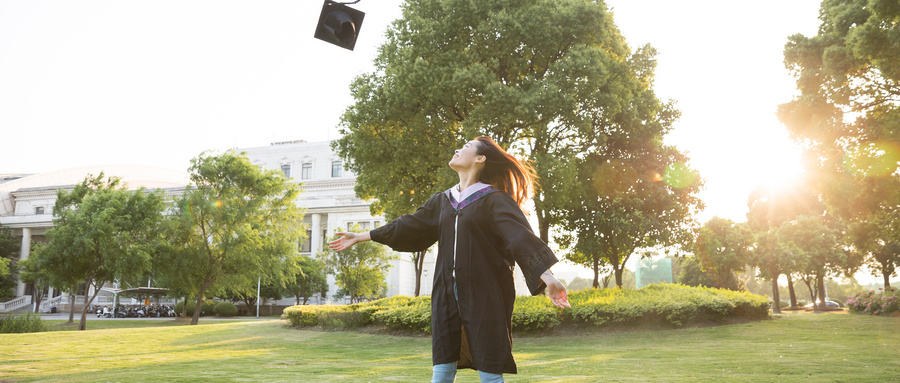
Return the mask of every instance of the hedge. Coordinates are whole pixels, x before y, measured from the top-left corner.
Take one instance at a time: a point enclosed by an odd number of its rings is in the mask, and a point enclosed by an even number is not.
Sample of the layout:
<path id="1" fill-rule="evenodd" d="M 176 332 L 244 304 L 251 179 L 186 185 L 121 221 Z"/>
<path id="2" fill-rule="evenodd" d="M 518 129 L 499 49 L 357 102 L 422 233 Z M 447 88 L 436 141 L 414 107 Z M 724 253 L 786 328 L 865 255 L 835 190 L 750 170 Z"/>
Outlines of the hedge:
<path id="1" fill-rule="evenodd" d="M 214 306 L 213 311 L 217 316 L 224 317 L 230 317 L 234 316 L 237 312 L 237 307 L 232 303 L 227 301 L 223 301 L 218 303 Z"/>
<path id="2" fill-rule="evenodd" d="M 580 326 L 605 328 L 612 327 L 653 327 L 674 328 L 709 322 L 722 322 L 730 319 L 755 320 L 768 318 L 769 301 L 765 297 L 749 293 L 720 289 L 669 284 L 655 284 L 638 290 L 612 289 L 588 289 L 571 293 L 568 298 L 573 308 L 564 310 L 557 309 L 546 296 L 529 297 L 521 296 L 516 298 L 512 319 L 513 332 L 521 333 L 545 331 L 564 323 Z M 404 296 L 397 296 L 366 303 L 350 305 L 313 305 L 293 306 L 286 309 L 282 317 L 287 320 L 295 327 L 321 327 L 327 329 L 350 329 L 375 324 L 394 330 L 418 333 L 430 333 L 430 297 L 411 298 Z"/>

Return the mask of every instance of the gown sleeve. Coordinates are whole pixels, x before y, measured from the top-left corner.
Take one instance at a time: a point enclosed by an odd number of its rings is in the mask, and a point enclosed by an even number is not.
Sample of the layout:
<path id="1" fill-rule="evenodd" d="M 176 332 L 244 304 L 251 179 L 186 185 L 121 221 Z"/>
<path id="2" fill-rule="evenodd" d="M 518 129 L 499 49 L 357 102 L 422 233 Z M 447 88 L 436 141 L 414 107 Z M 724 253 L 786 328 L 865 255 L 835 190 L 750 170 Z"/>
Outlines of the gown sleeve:
<path id="1" fill-rule="evenodd" d="M 373 241 L 387 245 L 396 251 L 407 252 L 425 251 L 438 240 L 441 203 L 441 193 L 436 193 L 412 214 L 406 214 L 380 227 L 370 231 L 370 236 Z"/>
<path id="2" fill-rule="evenodd" d="M 554 264 L 559 261 L 545 242 L 536 236 L 520 208 L 508 194 L 496 191 L 492 206 L 496 232 L 502 240 L 507 251 L 523 271 L 528 289 L 532 295 L 541 294 L 546 286 L 539 277 Z"/>

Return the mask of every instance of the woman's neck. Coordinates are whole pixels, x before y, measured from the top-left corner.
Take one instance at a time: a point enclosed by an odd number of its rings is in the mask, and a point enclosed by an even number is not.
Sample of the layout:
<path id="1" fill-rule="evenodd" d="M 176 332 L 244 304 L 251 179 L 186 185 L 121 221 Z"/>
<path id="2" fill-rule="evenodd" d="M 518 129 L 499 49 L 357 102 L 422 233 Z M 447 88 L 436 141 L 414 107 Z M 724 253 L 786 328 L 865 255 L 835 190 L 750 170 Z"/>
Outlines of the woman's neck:
<path id="1" fill-rule="evenodd" d="M 460 179 L 459 186 L 459 191 L 461 192 L 465 190 L 470 186 L 478 182 L 478 176 L 477 172 L 471 171 L 463 171 L 458 173 Z"/>

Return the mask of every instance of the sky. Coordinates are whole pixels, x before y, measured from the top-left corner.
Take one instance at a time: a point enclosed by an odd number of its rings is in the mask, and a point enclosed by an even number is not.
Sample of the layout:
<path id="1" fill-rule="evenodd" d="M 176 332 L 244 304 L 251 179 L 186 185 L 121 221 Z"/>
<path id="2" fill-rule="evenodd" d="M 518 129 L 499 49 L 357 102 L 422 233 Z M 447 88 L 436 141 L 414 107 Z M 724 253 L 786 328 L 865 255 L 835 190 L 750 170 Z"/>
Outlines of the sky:
<path id="1" fill-rule="evenodd" d="M 372 61 L 391 21 L 401 16 L 400 0 L 363 0 L 352 7 L 367 13 L 354 52 L 312 38 L 322 2 L 306 0 L 253 2 L 212 0 L 147 2 L 3 0 L 0 4 L 0 173 L 37 173 L 89 165 L 132 164 L 186 170 L 191 159 L 206 150 L 264 146 L 276 141 L 304 139 L 311 142 L 339 138 L 337 125 L 343 110 L 353 102 L 348 88 L 354 77 L 373 70 Z M 633 49 L 648 43 L 659 51 L 654 90 L 661 99 L 674 100 L 682 115 L 666 140 L 688 154 L 706 185 L 701 195 L 707 206 L 698 218 L 703 222 L 714 216 L 745 222 L 747 195 L 758 185 L 784 182 L 800 173 L 800 152 L 775 116 L 776 107 L 796 95 L 794 79 L 784 67 L 782 51 L 790 34 L 814 35 L 818 27 L 819 1 L 801 0 L 756 2 L 613 0 L 607 2 L 622 33 Z"/>

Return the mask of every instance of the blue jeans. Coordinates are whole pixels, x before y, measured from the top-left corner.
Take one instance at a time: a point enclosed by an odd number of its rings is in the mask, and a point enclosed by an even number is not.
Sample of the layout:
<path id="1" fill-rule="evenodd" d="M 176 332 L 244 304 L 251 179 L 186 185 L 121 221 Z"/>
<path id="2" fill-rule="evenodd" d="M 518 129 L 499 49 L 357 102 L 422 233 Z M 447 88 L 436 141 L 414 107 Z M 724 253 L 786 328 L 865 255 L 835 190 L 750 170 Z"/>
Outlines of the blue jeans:
<path id="1" fill-rule="evenodd" d="M 452 363 L 439 364 L 433 366 L 433 374 L 432 383 L 450 383 L 454 382 L 457 369 L 457 362 L 450 362 Z M 504 382 L 502 374 L 496 374 L 479 371 L 479 375 L 481 383 L 502 383 Z"/>
<path id="2" fill-rule="evenodd" d="M 452 363 L 439 364 L 433 366 L 433 374 L 432 383 L 451 383 L 455 381 L 455 377 L 457 370 L 457 362 L 450 362 Z M 504 382 L 502 374 L 496 374 L 479 371 L 479 376 L 482 383 L 502 383 Z M 457 286 L 454 282 L 453 286 L 454 296 L 458 302 L 458 298 Z"/>

